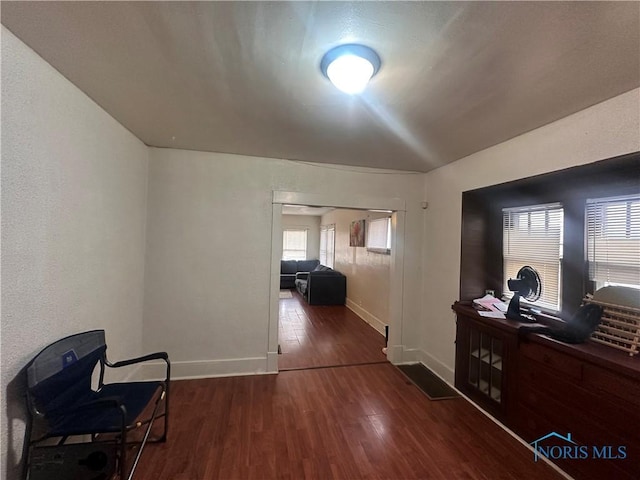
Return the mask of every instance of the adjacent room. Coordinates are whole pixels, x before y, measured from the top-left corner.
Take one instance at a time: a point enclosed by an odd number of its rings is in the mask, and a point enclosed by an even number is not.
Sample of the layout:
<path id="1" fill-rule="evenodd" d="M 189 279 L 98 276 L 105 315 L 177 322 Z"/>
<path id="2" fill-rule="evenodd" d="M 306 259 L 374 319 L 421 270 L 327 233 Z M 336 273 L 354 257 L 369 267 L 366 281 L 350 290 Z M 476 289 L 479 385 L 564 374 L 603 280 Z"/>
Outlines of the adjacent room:
<path id="1" fill-rule="evenodd" d="M 640 461 L 640 150 L 640 2 L 216 2 L 30 2 L 1 1 L 1 327 L 0 475 L 3 480 L 132 479 L 136 480 L 434 478 L 494 479 L 636 478 Z M 53 379 L 64 386 L 54 394 Z"/>
<path id="2" fill-rule="evenodd" d="M 386 361 L 386 341 L 389 314 L 390 262 L 392 231 L 392 212 L 285 205 L 283 209 L 283 252 L 281 266 L 279 314 L 279 370 L 377 363 Z"/>

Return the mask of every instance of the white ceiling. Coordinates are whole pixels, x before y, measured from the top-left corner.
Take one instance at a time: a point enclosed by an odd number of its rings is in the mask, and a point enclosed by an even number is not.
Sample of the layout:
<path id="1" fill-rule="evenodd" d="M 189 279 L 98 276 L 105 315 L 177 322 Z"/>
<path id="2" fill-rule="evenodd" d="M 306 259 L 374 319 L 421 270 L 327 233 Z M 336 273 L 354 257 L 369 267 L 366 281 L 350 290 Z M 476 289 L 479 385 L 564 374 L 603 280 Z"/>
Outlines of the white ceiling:
<path id="1" fill-rule="evenodd" d="M 640 2 L 135 2 L 2 2 L 2 23 L 148 145 L 370 167 L 427 171 L 640 86 Z M 350 97 L 336 90 L 318 70 L 322 55 L 333 46 L 349 42 L 363 43 L 378 51 L 383 65 L 362 97 Z"/>

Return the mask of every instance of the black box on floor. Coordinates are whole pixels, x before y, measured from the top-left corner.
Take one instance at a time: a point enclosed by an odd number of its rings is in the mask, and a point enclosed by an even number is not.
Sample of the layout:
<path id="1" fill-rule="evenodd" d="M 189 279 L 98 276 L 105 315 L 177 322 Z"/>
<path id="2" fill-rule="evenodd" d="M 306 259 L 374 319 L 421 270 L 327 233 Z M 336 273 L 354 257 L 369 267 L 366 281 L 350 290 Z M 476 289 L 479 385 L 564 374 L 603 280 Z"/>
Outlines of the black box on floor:
<path id="1" fill-rule="evenodd" d="M 32 452 L 28 480 L 110 480 L 115 473 L 116 453 L 114 444 L 96 443 L 81 443 L 56 446 L 35 447 Z"/>

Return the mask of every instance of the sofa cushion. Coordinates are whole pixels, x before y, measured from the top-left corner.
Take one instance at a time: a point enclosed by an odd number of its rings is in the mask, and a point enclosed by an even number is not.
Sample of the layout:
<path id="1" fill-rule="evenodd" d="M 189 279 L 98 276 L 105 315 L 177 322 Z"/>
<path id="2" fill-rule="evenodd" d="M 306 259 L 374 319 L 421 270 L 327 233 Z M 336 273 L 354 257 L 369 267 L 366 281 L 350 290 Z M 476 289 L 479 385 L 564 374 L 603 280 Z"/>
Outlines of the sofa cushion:
<path id="1" fill-rule="evenodd" d="M 320 264 L 318 260 L 302 260 L 297 262 L 297 271 L 300 272 L 309 272 L 313 270 Z"/>
<path id="2" fill-rule="evenodd" d="M 281 274 L 280 277 L 280 289 L 290 289 L 295 287 L 295 275 L 291 274 Z"/>
<path id="3" fill-rule="evenodd" d="M 295 282 L 295 286 L 298 292 L 304 297 L 306 293 L 308 281 L 306 280 L 300 279 L 296 279 Z"/>
<path id="4" fill-rule="evenodd" d="M 281 260 L 281 274 L 293 274 L 297 273 L 297 263 L 299 263 L 295 260 Z"/>
<path id="5" fill-rule="evenodd" d="M 317 271 L 315 272 L 322 271 L 332 271 L 334 270 L 329 267 L 320 264 L 312 271 Z"/>
<path id="6" fill-rule="evenodd" d="M 322 271 L 310 272 L 306 285 L 306 291 L 304 297 L 307 302 L 311 305 L 344 305 L 346 297 L 346 277 L 339 272 L 331 269 L 326 271 Z"/>
<path id="7" fill-rule="evenodd" d="M 342 276 L 344 275 L 340 272 L 336 271 L 332 269 L 327 269 L 329 270 L 316 271 L 310 272 L 309 275 L 317 277 L 320 276 L 325 276 L 323 277 L 332 276 Z"/>

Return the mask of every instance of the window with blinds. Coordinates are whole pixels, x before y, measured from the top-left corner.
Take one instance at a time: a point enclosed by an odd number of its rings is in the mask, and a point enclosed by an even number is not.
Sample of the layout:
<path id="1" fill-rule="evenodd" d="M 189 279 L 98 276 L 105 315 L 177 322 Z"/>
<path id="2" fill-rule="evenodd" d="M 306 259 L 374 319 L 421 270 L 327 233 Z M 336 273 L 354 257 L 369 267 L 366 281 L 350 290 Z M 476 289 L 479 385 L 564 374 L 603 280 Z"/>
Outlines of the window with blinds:
<path id="1" fill-rule="evenodd" d="M 368 228 L 366 240 L 366 246 L 368 250 L 380 253 L 390 253 L 391 245 L 391 218 L 387 217 L 385 218 L 376 219 L 368 221 Z"/>
<path id="2" fill-rule="evenodd" d="M 640 288 L 640 193 L 630 196 L 595 199 L 588 199 L 586 206 L 586 223 L 587 249 L 586 254 L 589 267 L 589 278 L 596 283 L 597 288 L 609 285 L 620 285 Z"/>
<path id="3" fill-rule="evenodd" d="M 335 225 L 325 225 L 321 226 L 320 235 L 320 263 L 331 268 L 334 268 L 335 246 Z"/>
<path id="4" fill-rule="evenodd" d="M 517 273 L 520 268 L 526 265 L 533 267 L 540 275 L 542 286 L 542 294 L 539 300 L 534 303 L 537 307 L 554 311 L 561 311 L 560 294 L 563 242 L 563 209 L 561 204 L 551 204 L 503 209 L 503 250 L 504 278 L 503 291 L 508 298 L 514 294 L 509 291 L 507 284 L 508 279 L 517 277 Z"/>
<path id="5" fill-rule="evenodd" d="M 305 260 L 307 255 L 307 230 L 302 229 L 292 230 L 294 229 L 283 230 L 283 249 L 282 260 Z"/>

